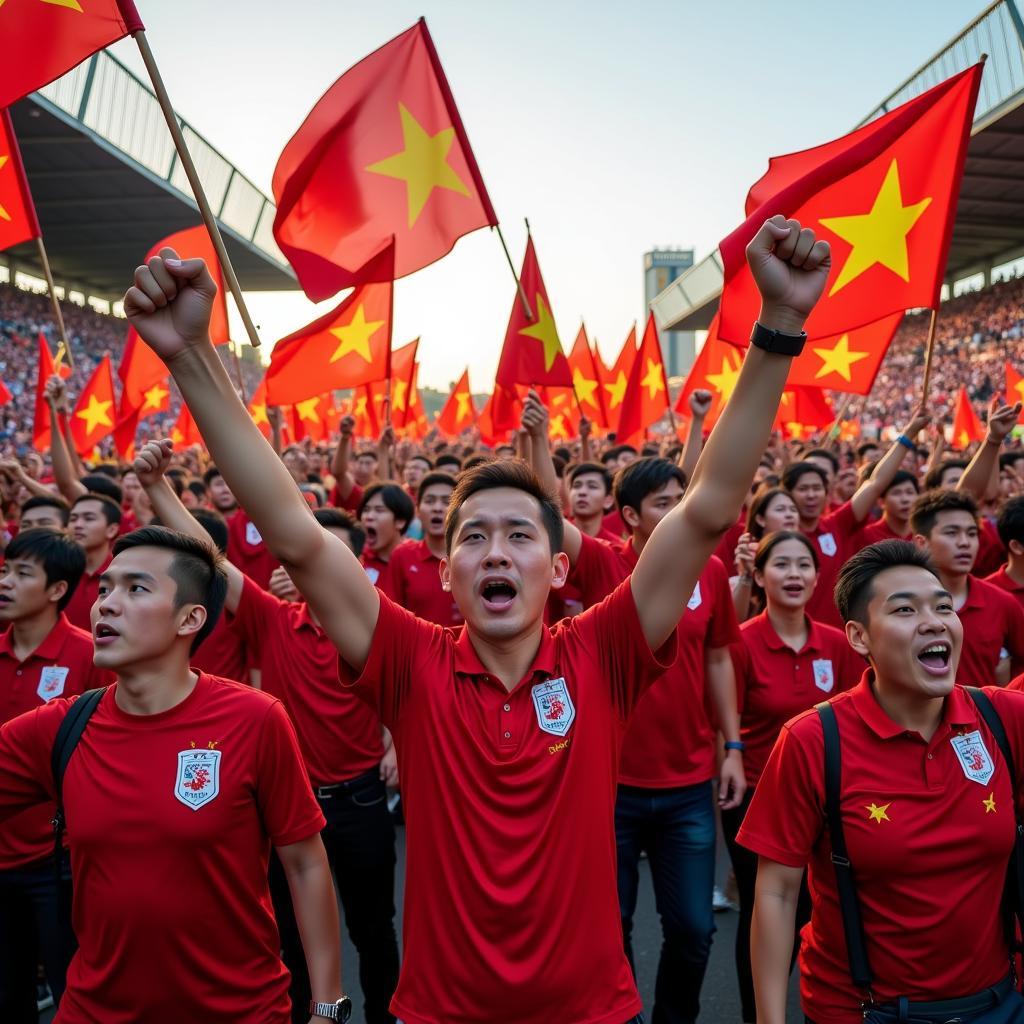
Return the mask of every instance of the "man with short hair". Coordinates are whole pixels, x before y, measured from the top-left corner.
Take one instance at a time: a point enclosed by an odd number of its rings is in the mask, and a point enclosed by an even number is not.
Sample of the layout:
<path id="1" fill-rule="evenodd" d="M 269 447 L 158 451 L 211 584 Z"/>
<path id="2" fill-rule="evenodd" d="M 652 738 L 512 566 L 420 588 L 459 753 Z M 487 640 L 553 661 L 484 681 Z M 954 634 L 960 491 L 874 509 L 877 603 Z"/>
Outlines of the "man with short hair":
<path id="1" fill-rule="evenodd" d="M 1000 538 L 1008 552 L 1008 561 L 999 570 L 987 577 L 986 581 L 1009 593 L 1024 607 L 1024 495 L 1019 495 L 1008 500 L 1003 506 L 998 515 L 997 526 Z"/>
<path id="2" fill-rule="evenodd" d="M 388 567 L 391 556 L 400 544 L 415 516 L 415 507 L 412 500 L 399 484 L 388 482 L 378 482 L 365 489 L 357 513 L 360 524 L 366 535 L 366 543 L 361 560 L 367 575 L 374 584 L 379 584 Z"/>
<path id="3" fill-rule="evenodd" d="M 73 626 L 63 613 L 86 566 L 83 549 L 64 534 L 48 528 L 26 528 L 8 545 L 0 576 L 0 724 L 62 696 L 69 697 L 109 681 L 105 673 L 94 667 L 91 635 Z M 58 875 L 68 884 L 70 868 L 65 854 L 59 867 L 55 865 L 52 820 L 56 810 L 52 802 L 25 810 L 0 824 L 0 1019 L 7 1024 L 36 1024 L 38 1017 L 36 998 L 36 969 L 42 962 L 55 1003 L 59 1005 L 64 988 L 67 966 L 75 946 L 68 903 L 70 884 L 57 885 Z"/>
<path id="4" fill-rule="evenodd" d="M 910 516 L 913 505 L 920 491 L 916 475 L 907 470 L 899 469 L 878 499 L 883 512 L 879 519 L 864 526 L 856 538 L 861 548 L 883 540 L 894 539 L 909 540 L 912 536 L 910 525 Z"/>
<path id="5" fill-rule="evenodd" d="M 59 1018 L 63 1024 L 180 1024 L 184 1021 L 289 1022 L 288 974 L 279 958 L 279 941 L 266 886 L 271 844 L 283 861 L 302 928 L 315 998 L 325 1004 L 342 998 L 337 914 L 326 856 L 318 833 L 324 821 L 311 792 L 288 717 L 280 702 L 257 690 L 190 670 L 190 656 L 214 625 L 223 605 L 227 579 L 213 545 L 156 526 L 121 537 L 102 576 L 91 617 L 97 667 L 115 673 L 117 681 L 105 691 L 69 760 L 62 787 L 74 885 L 73 921 L 80 947 L 71 962 Z M 0 726 L 0 819 L 55 798 L 51 750 L 72 701 L 59 697 Z"/>
<path id="6" fill-rule="evenodd" d="M 98 591 L 100 577 L 112 558 L 112 546 L 119 535 L 122 512 L 118 502 L 104 494 L 86 493 L 75 499 L 70 508 L 68 530 L 73 540 L 84 549 L 86 561 L 85 569 L 66 610 L 66 614 L 71 623 L 79 628 L 90 630 L 90 613 Z"/>
<path id="7" fill-rule="evenodd" d="M 596 463 L 583 462 L 573 466 L 568 473 L 568 494 L 573 523 L 584 534 L 611 543 L 619 543 L 620 537 L 604 527 L 604 520 L 615 504 L 611 493 L 612 483 L 611 475 L 605 467 Z"/>
<path id="8" fill-rule="evenodd" d="M 26 500 L 20 507 L 18 525 L 19 531 L 35 528 L 46 528 L 62 532 L 67 529 L 70 515 L 70 507 L 65 500 L 56 495 L 34 495 Z"/>
<path id="9" fill-rule="evenodd" d="M 217 467 L 212 464 L 204 474 L 203 479 L 209 491 L 214 508 L 225 517 L 229 533 L 227 556 L 242 572 L 264 589 L 268 587 L 271 576 L 279 564 L 264 542 L 257 527 L 237 502 L 233 493 Z"/>
<path id="10" fill-rule="evenodd" d="M 735 390 L 706 447 L 685 500 L 661 519 L 628 580 L 590 611 L 547 629 L 542 620 L 549 593 L 563 585 L 568 569 L 560 507 L 523 462 L 497 460 L 462 475 L 448 509 L 443 577 L 467 623 L 459 634 L 416 619 L 374 588 L 347 546 L 320 527 L 236 395 L 207 334 L 216 287 L 201 259 L 180 260 L 170 248 L 138 270 L 124 301 L 129 322 L 170 368 L 218 464 L 307 599 L 344 660 L 359 676 L 355 686 L 393 732 L 402 772 L 408 843 L 404 965 L 391 1010 L 407 1024 L 504 1019 L 521 1024 L 616 1024 L 636 1018 L 641 1006 L 622 947 L 615 887 L 614 798 L 621 737 L 637 700 L 675 658 L 675 629 L 713 548 L 735 519 L 774 419 L 792 358 L 802 348 L 804 321 L 822 293 L 830 268 L 829 247 L 797 222 L 777 217 L 765 222 L 746 252 L 763 304 Z"/>

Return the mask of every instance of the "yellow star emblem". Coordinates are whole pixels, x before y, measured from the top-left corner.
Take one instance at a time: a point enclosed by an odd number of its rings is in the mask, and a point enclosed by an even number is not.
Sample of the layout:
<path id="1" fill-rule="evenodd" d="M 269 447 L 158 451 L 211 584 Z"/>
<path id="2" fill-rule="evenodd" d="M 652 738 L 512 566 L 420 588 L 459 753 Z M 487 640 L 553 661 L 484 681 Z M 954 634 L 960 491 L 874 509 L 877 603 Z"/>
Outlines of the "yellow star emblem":
<path id="1" fill-rule="evenodd" d="M 988 798 L 982 800 L 986 813 L 996 813 L 996 804 L 994 794 L 994 792 L 990 792 Z"/>
<path id="2" fill-rule="evenodd" d="M 649 392 L 649 399 L 654 399 L 658 392 L 664 390 L 663 373 L 656 360 L 648 358 L 646 373 L 640 382 L 642 386 L 647 387 Z"/>
<path id="3" fill-rule="evenodd" d="M 360 302 L 349 324 L 332 328 L 328 331 L 339 340 L 339 344 L 329 361 L 332 363 L 353 352 L 369 364 L 372 359 L 369 346 L 370 339 L 387 321 L 366 321 L 364 307 Z"/>
<path id="4" fill-rule="evenodd" d="M 144 392 L 145 402 L 143 406 L 143 411 L 150 408 L 159 410 L 165 398 L 169 395 L 169 391 L 158 384 Z"/>
<path id="5" fill-rule="evenodd" d="M 970 437 L 968 432 L 965 428 L 960 434 L 958 440 L 959 447 L 962 449 L 966 449 L 970 443 Z"/>
<path id="6" fill-rule="evenodd" d="M 404 410 L 406 406 L 406 395 L 409 386 L 407 381 L 401 380 L 394 380 L 392 390 L 392 406 L 395 412 Z"/>
<path id="7" fill-rule="evenodd" d="M 814 347 L 813 352 L 822 359 L 822 364 L 815 376 L 815 380 L 833 373 L 838 375 L 848 382 L 852 380 L 851 373 L 852 365 L 868 357 L 870 353 L 862 351 L 849 351 L 849 334 L 843 334 L 832 349 Z"/>
<path id="8" fill-rule="evenodd" d="M 585 378 L 578 367 L 573 370 L 573 386 L 577 399 L 581 404 L 585 402 L 595 408 L 599 408 L 594 394 L 599 383 L 595 380 Z"/>
<path id="9" fill-rule="evenodd" d="M 457 422 L 470 417 L 470 392 L 467 391 L 463 392 L 456 392 L 454 396 L 457 402 L 456 418 Z"/>
<path id="10" fill-rule="evenodd" d="M 55 6 L 63 7 L 80 13 L 84 13 L 83 9 L 80 4 L 79 0 L 40 0 L 40 2 L 49 4 Z M 0 6 L 1 8 L 7 0 L 0 0 Z"/>
<path id="11" fill-rule="evenodd" d="M 604 385 L 605 389 L 609 392 L 610 400 L 610 408 L 612 409 L 622 404 L 626 387 L 628 382 L 624 371 L 619 370 L 617 378 L 613 383 Z"/>
<path id="12" fill-rule="evenodd" d="M 869 814 L 869 820 L 879 823 L 891 820 L 886 813 L 892 802 L 882 805 L 877 805 L 874 803 L 865 807 Z"/>
<path id="13" fill-rule="evenodd" d="M 86 425 L 86 435 L 92 434 L 100 426 L 113 427 L 109 412 L 113 404 L 112 400 L 100 401 L 94 394 L 89 396 L 88 404 L 85 409 L 76 412 L 75 416 L 84 420 Z"/>
<path id="14" fill-rule="evenodd" d="M 543 348 L 545 371 L 550 371 L 556 357 L 562 353 L 562 348 L 552 316 L 542 296 L 537 292 L 535 306 L 538 312 L 538 319 L 528 327 L 521 329 L 518 333 L 539 340 Z"/>
<path id="15" fill-rule="evenodd" d="M 876 264 L 885 266 L 905 281 L 910 281 L 906 237 L 932 200 L 929 196 L 909 206 L 903 206 L 897 162 L 895 158 L 891 163 L 869 213 L 820 219 L 820 223 L 853 247 L 829 293 L 833 295 Z"/>
<path id="16" fill-rule="evenodd" d="M 559 437 L 567 436 L 564 414 L 559 414 L 551 418 L 550 427 L 552 436 Z"/>
<path id="17" fill-rule="evenodd" d="M 718 392 L 720 404 L 724 405 L 729 399 L 737 383 L 741 368 L 742 360 L 740 354 L 730 349 L 723 352 L 721 366 L 717 373 L 707 375 L 707 380 Z"/>
<path id="18" fill-rule="evenodd" d="M 8 221 L 12 219 L 10 215 L 0 202 L 0 219 Z M 9 156 L 5 155 L 0 155 L 0 170 L 2 170 L 9 160 Z"/>
<path id="19" fill-rule="evenodd" d="M 180 445 L 184 439 L 184 437 L 179 428 L 176 425 L 171 432 L 171 439 L 175 446 Z"/>
<path id="20" fill-rule="evenodd" d="M 1014 385 L 1014 389 L 1018 394 L 1020 400 L 1024 401 L 1024 378 L 1022 378 Z"/>
<path id="21" fill-rule="evenodd" d="M 269 423 L 269 419 L 267 413 L 267 406 L 265 402 L 260 404 L 253 404 L 250 410 L 251 416 L 255 424 Z"/>
<path id="22" fill-rule="evenodd" d="M 455 139 L 455 128 L 450 126 L 433 135 L 428 134 L 403 104 L 399 103 L 404 149 L 398 153 L 366 167 L 367 171 L 405 181 L 407 186 L 408 226 L 413 227 L 435 188 L 443 188 L 469 197 L 470 191 L 448 162 L 449 151 Z"/>
<path id="23" fill-rule="evenodd" d="M 368 403 L 366 395 L 362 395 L 357 398 L 353 415 L 357 418 L 366 416 Z"/>
<path id="24" fill-rule="evenodd" d="M 298 412 L 300 419 L 306 421 L 314 423 L 320 423 L 320 418 L 317 409 L 319 404 L 320 398 L 312 398 L 296 404 L 295 408 Z"/>

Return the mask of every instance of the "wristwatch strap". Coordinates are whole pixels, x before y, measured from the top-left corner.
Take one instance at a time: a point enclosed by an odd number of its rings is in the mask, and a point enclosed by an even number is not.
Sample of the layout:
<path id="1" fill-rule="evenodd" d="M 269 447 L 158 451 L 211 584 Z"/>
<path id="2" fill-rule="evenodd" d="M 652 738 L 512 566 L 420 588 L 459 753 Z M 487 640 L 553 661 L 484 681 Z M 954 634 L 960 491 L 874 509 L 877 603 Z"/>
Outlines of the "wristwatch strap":
<path id="1" fill-rule="evenodd" d="M 796 336 L 783 333 L 766 327 L 756 321 L 749 341 L 752 345 L 770 353 L 788 356 L 798 356 L 802 351 L 807 338 L 806 331 Z"/>
<path id="2" fill-rule="evenodd" d="M 351 998 L 343 997 L 336 1002 L 326 1003 L 311 1000 L 309 1014 L 313 1016 L 344 1023 L 348 1021 L 351 1015 L 352 1009 Z"/>

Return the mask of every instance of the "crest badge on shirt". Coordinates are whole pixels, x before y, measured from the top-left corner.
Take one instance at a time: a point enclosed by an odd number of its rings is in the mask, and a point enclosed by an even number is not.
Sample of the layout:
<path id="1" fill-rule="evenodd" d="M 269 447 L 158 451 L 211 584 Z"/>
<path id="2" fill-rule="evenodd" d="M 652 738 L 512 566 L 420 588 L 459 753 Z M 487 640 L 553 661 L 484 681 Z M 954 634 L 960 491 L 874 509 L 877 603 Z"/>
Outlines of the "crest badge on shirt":
<path id="1" fill-rule="evenodd" d="M 819 546 L 823 554 L 829 557 L 835 556 L 837 552 L 837 546 L 835 538 L 832 533 L 823 533 L 818 538 Z"/>
<path id="2" fill-rule="evenodd" d="M 812 661 L 812 667 L 815 685 L 819 689 L 825 692 L 831 692 L 834 686 L 834 679 L 833 666 L 831 660 L 827 659 L 817 659 Z"/>
<path id="3" fill-rule="evenodd" d="M 699 581 L 698 581 L 687 603 L 687 608 L 692 611 L 700 607 L 702 600 L 700 585 Z"/>
<path id="4" fill-rule="evenodd" d="M 994 764 L 979 730 L 968 733 L 951 737 L 951 743 L 966 777 L 970 780 L 985 786 L 994 775 Z"/>
<path id="5" fill-rule="evenodd" d="M 47 702 L 63 694 L 70 668 L 59 666 L 44 666 L 41 671 L 39 683 L 37 689 L 37 695 L 42 701 Z"/>
<path id="6" fill-rule="evenodd" d="M 192 749 L 178 752 L 177 778 L 175 782 L 174 795 L 179 801 L 192 809 L 197 810 L 212 801 L 219 793 L 219 775 L 222 752 L 214 749 Z"/>
<path id="7" fill-rule="evenodd" d="M 567 734 L 575 719 L 575 709 L 563 676 L 536 685 L 532 688 L 531 693 L 540 729 L 550 734 L 561 737 Z"/>
<path id="8" fill-rule="evenodd" d="M 256 526 L 253 522 L 246 523 L 245 536 L 246 543 L 254 547 L 259 546 L 262 542 L 262 537 Z"/>

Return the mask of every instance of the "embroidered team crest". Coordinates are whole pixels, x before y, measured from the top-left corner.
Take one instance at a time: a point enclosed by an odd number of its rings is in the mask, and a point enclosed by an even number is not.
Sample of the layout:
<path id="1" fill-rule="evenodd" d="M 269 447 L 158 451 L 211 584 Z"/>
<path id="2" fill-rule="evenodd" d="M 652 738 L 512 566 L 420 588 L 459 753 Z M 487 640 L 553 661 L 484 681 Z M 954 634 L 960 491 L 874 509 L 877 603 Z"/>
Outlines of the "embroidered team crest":
<path id="1" fill-rule="evenodd" d="M 834 681 L 833 666 L 831 660 L 827 659 L 817 659 L 812 661 L 812 668 L 816 687 L 825 692 L 829 692 L 833 689 Z"/>
<path id="2" fill-rule="evenodd" d="M 823 554 L 829 557 L 835 556 L 837 552 L 837 545 L 833 533 L 824 533 L 819 536 L 818 540 L 819 546 Z"/>
<path id="3" fill-rule="evenodd" d="M 561 737 L 567 734 L 575 718 L 575 710 L 564 677 L 548 680 L 533 687 L 531 693 L 539 725 L 542 731 Z"/>
<path id="4" fill-rule="evenodd" d="M 702 600 L 700 585 L 698 580 L 688 601 L 687 606 L 688 610 L 694 610 L 701 606 Z"/>
<path id="5" fill-rule="evenodd" d="M 255 547 L 262 543 L 262 537 L 255 524 L 251 522 L 247 522 L 245 532 L 245 540 L 248 545 Z"/>
<path id="6" fill-rule="evenodd" d="M 994 764 L 979 731 L 969 733 L 952 737 L 951 742 L 966 777 L 970 780 L 985 786 L 994 775 Z"/>
<path id="7" fill-rule="evenodd" d="M 174 792 L 176 798 L 191 809 L 196 810 L 213 800 L 219 793 L 219 771 L 222 752 L 214 749 L 191 749 L 178 752 L 177 775 Z"/>
<path id="8" fill-rule="evenodd" d="M 69 673 L 69 668 L 60 666 L 46 666 L 41 671 L 37 692 L 38 697 L 45 702 L 60 696 L 64 691 L 67 677 Z"/>

